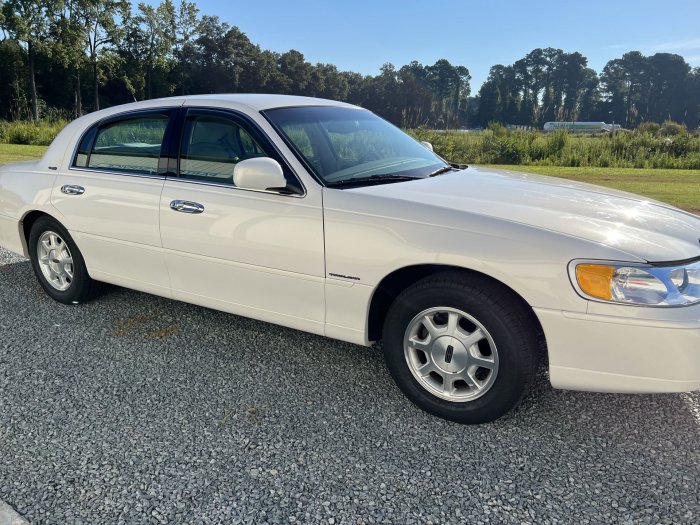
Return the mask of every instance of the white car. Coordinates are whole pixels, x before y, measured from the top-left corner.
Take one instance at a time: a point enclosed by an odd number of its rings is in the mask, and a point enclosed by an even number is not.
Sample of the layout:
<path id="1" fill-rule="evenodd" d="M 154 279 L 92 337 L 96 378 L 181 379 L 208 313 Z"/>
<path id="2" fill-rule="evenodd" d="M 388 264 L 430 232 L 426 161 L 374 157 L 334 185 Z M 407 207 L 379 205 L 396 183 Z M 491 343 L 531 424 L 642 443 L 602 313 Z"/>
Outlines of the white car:
<path id="1" fill-rule="evenodd" d="M 60 303 L 75 304 L 92 297 L 101 281 L 363 345 L 381 340 L 388 369 L 404 393 L 420 407 L 441 417 L 465 423 L 488 422 L 516 406 L 532 383 L 540 358 L 547 358 L 550 382 L 557 388 L 612 392 L 676 392 L 700 389 L 700 218 L 669 206 L 624 193 L 557 179 L 498 170 L 452 165 L 371 112 L 348 104 L 309 98 L 271 95 L 208 95 L 147 101 L 91 113 L 66 126 L 39 161 L 11 164 L 0 169 L 0 245 L 29 258 L 43 289 Z"/>

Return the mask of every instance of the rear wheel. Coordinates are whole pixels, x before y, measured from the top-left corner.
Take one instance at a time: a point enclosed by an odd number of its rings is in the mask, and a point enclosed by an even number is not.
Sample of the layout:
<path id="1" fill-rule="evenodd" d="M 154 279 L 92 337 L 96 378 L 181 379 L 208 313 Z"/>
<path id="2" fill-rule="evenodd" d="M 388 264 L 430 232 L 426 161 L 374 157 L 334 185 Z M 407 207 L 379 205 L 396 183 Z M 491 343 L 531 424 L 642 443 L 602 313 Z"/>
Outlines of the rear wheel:
<path id="1" fill-rule="evenodd" d="M 65 304 L 77 304 L 85 301 L 92 297 L 97 291 L 98 285 L 88 274 L 84 260 L 77 246 L 68 232 L 57 220 L 47 216 L 38 219 L 31 228 L 28 244 L 32 266 L 35 274 L 45 292 L 54 299 Z"/>
<path id="2" fill-rule="evenodd" d="M 384 327 L 383 343 L 385 359 L 391 375 L 408 398 L 420 407 L 437 416 L 462 423 L 482 423 L 497 419 L 515 407 L 526 393 L 535 376 L 538 345 L 538 333 L 530 314 L 521 300 L 505 287 L 486 278 L 455 272 L 447 272 L 421 280 L 403 292 L 390 307 Z"/>

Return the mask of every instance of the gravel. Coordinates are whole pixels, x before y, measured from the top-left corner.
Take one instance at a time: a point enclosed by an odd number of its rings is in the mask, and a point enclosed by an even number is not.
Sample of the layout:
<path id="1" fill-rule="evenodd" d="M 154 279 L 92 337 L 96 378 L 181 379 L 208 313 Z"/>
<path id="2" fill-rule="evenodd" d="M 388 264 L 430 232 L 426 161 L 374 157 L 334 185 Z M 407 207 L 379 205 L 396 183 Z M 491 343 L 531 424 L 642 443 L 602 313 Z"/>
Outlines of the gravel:
<path id="1" fill-rule="evenodd" d="M 533 393 L 514 414 L 492 424 L 472 428 L 442 421 L 418 410 L 395 388 L 376 349 L 364 348 L 114 287 L 89 304 L 69 308 L 52 302 L 37 285 L 28 262 L 0 250 L 0 497 L 33 523 L 97 524 L 102 523 L 324 523 L 456 523 L 700 523 L 700 398 L 698 394 L 642 396 L 590 394 L 551 390 L 543 376 Z"/>

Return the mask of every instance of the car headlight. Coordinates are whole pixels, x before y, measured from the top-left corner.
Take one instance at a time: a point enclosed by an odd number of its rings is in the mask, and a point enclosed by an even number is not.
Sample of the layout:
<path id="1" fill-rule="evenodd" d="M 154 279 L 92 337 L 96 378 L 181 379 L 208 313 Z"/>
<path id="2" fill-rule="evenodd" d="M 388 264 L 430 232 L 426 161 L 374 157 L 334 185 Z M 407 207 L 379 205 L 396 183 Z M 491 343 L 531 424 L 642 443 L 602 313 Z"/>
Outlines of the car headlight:
<path id="1" fill-rule="evenodd" d="M 614 303 L 665 307 L 684 306 L 700 303 L 700 259 L 689 263 L 665 264 L 644 264 L 609 262 L 573 261 L 570 266 L 572 281 L 577 291 L 586 298 Z"/>

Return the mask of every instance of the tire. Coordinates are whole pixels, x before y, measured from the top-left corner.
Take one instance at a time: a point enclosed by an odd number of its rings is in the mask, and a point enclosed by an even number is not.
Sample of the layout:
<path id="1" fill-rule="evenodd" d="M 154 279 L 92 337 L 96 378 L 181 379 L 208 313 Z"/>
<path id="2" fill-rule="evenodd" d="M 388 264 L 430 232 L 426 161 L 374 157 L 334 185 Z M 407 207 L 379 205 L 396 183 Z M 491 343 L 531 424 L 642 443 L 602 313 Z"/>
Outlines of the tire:
<path id="1" fill-rule="evenodd" d="M 424 410 L 441 418 L 465 424 L 477 424 L 493 421 L 515 408 L 526 394 L 535 378 L 540 340 L 538 329 L 528 306 L 508 288 L 486 277 L 458 272 L 446 272 L 422 279 L 398 295 L 388 311 L 383 330 L 383 347 L 386 364 L 397 385 L 410 400 Z"/>
<path id="2" fill-rule="evenodd" d="M 59 222 L 48 216 L 43 216 L 36 220 L 31 229 L 28 242 L 28 247 L 32 266 L 35 274 L 44 291 L 53 299 L 64 304 L 80 304 L 95 296 L 98 292 L 99 284 L 90 278 L 82 255 L 69 233 Z"/>

